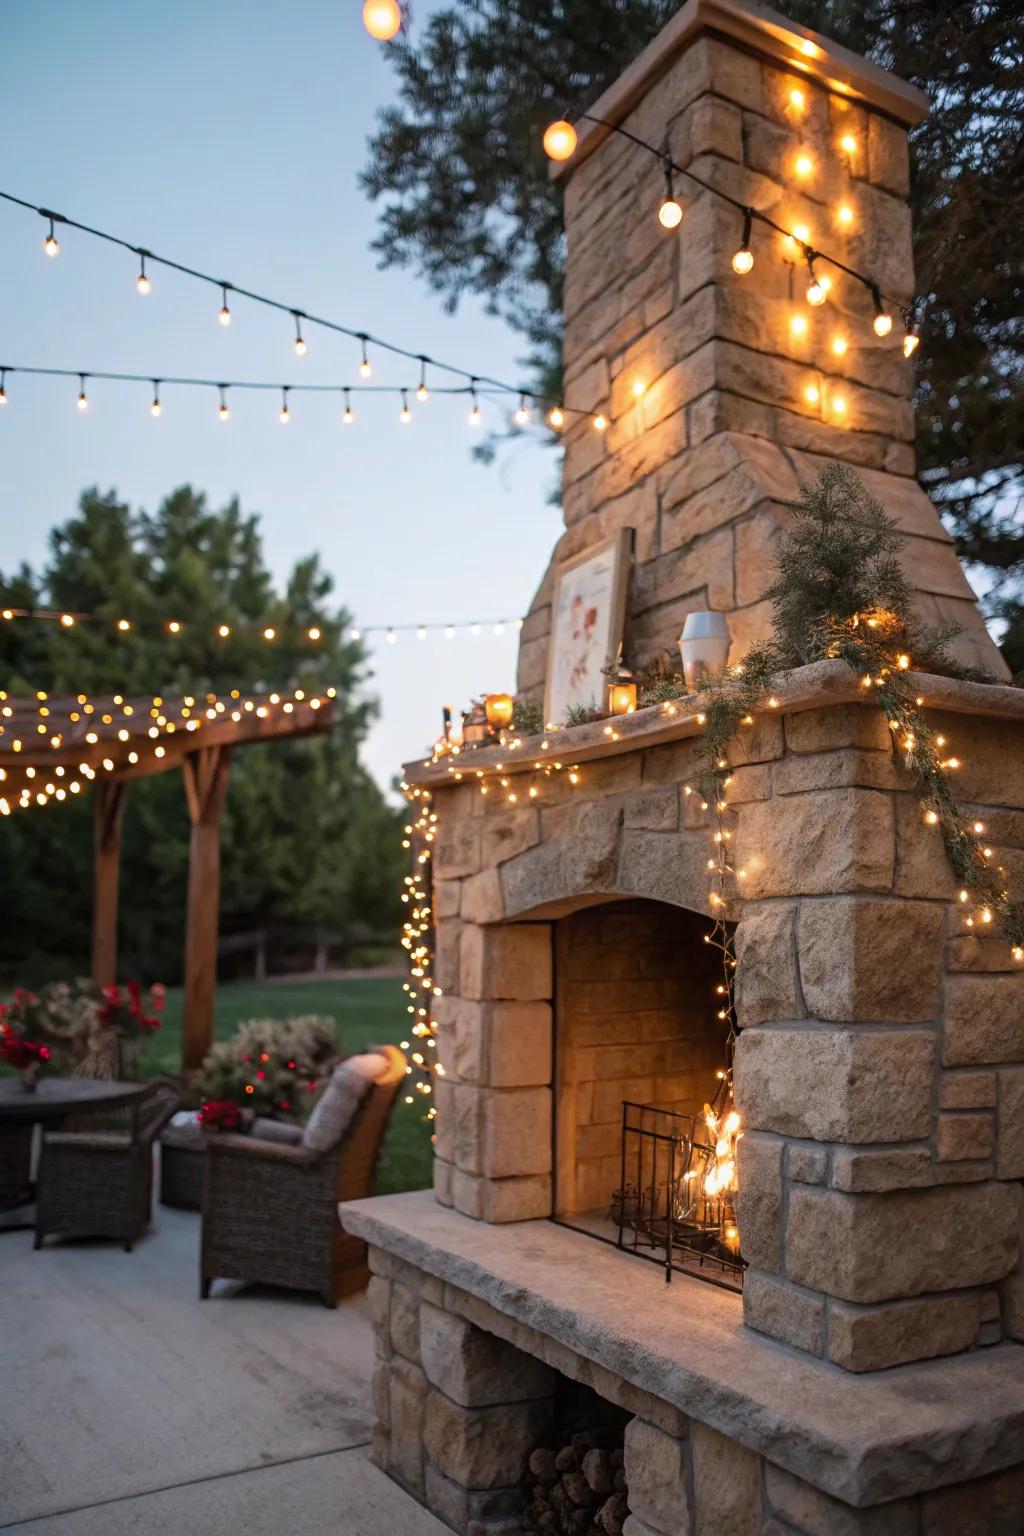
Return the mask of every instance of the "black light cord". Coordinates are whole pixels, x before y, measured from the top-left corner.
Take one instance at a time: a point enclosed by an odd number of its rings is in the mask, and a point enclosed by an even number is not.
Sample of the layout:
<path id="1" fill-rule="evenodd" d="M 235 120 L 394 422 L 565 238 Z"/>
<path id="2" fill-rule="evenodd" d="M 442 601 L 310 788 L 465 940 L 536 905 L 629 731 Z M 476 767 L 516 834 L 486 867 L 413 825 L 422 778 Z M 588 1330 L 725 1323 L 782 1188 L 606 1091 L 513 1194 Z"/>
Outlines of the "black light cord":
<path id="1" fill-rule="evenodd" d="M 747 246 L 751 224 L 756 221 L 789 239 L 801 250 L 808 261 L 823 260 L 862 284 L 872 298 L 877 312 L 880 308 L 881 290 L 874 278 L 861 272 L 826 252 L 813 247 L 765 213 L 709 182 L 693 171 L 679 165 L 673 160 L 665 147 L 659 148 L 636 135 L 621 125 L 586 113 L 578 113 L 575 121 L 586 121 L 615 132 L 658 159 L 666 176 L 670 197 L 672 174 L 680 175 L 737 210 L 744 218 L 743 246 Z M 892 299 L 907 321 L 914 307 Z"/>
<path id="2" fill-rule="evenodd" d="M 0 199 L 34 213 L 47 220 L 51 235 L 55 224 L 61 225 L 126 250 L 150 265 L 159 265 L 209 285 L 221 292 L 223 313 L 227 311 L 227 295 L 233 294 L 292 317 L 295 323 L 297 339 L 301 340 L 301 322 L 343 335 L 361 344 L 364 363 L 367 345 L 396 356 L 463 378 L 468 385 L 474 378 L 491 391 L 516 396 L 524 393 L 539 405 L 557 406 L 571 414 L 590 416 L 595 413 L 568 408 L 561 400 L 493 377 L 481 375 L 415 350 L 405 348 L 359 328 L 350 327 L 205 272 L 45 207 L 41 207 L 0 189 Z"/>

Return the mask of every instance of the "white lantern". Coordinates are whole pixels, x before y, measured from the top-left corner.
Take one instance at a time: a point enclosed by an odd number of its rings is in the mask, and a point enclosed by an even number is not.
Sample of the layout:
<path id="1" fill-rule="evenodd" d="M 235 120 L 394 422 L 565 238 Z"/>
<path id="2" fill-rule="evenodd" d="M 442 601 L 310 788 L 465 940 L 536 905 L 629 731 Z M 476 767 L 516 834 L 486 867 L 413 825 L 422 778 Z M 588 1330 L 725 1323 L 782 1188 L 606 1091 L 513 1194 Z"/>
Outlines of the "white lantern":
<path id="1" fill-rule="evenodd" d="M 719 677 L 726 671 L 731 643 L 731 635 L 725 614 L 713 611 L 694 611 L 687 615 L 679 642 L 686 684 L 693 692 L 705 678 Z"/>

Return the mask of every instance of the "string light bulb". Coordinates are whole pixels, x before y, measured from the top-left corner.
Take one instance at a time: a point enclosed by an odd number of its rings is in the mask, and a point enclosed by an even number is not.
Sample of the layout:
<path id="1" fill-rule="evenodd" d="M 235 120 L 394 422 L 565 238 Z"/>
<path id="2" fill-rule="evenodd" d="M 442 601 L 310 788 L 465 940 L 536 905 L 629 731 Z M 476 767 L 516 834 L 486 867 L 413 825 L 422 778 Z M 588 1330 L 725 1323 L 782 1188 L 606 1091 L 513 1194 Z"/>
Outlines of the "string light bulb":
<path id="1" fill-rule="evenodd" d="M 916 350 L 920 342 L 920 337 L 913 331 L 908 329 L 903 338 L 902 346 L 903 352 L 905 358 L 910 358 Z"/>
<path id="2" fill-rule="evenodd" d="M 8 402 L 5 385 L 6 385 L 6 369 L 0 369 L 0 406 L 5 406 Z"/>
<path id="3" fill-rule="evenodd" d="M 349 390 L 345 387 L 343 394 L 344 406 L 342 416 L 342 420 L 345 425 L 352 425 L 355 419 L 354 413 L 351 408 Z"/>
<path id="4" fill-rule="evenodd" d="M 665 177 L 665 194 L 659 207 L 658 214 L 659 221 L 663 228 L 671 231 L 679 226 L 683 218 L 683 210 L 674 193 L 672 178 L 672 163 L 667 153 L 663 159 L 663 166 Z"/>
<path id="5" fill-rule="evenodd" d="M 225 328 L 229 327 L 232 322 L 232 315 L 228 303 L 228 292 L 229 284 L 222 284 L 222 305 L 218 315 L 218 320 L 220 325 Z"/>
<path id="6" fill-rule="evenodd" d="M 294 344 L 294 350 L 297 356 L 305 356 L 308 350 L 306 342 L 302 334 L 301 323 L 302 315 L 300 311 L 292 311 L 295 324 L 296 332 Z"/>
<path id="7" fill-rule="evenodd" d="M 60 621 L 61 626 L 66 629 L 72 628 L 75 623 L 75 617 L 70 613 L 66 612 L 61 614 Z"/>
<path id="8" fill-rule="evenodd" d="M 425 403 L 429 398 L 429 392 L 426 381 L 426 373 L 427 359 L 424 355 L 420 357 L 421 369 L 420 378 L 416 393 L 416 398 L 421 403 Z"/>
<path id="9" fill-rule="evenodd" d="M 857 149 L 857 141 L 854 135 L 848 133 L 842 136 L 840 140 L 840 147 L 847 155 L 853 155 Z"/>
<path id="10" fill-rule="evenodd" d="M 814 307 L 819 307 L 824 304 L 826 300 L 827 290 L 815 273 L 814 262 L 814 255 L 809 253 L 807 260 L 808 264 L 809 282 L 805 297 L 808 304 Z"/>
<path id="11" fill-rule="evenodd" d="M 549 425 L 556 431 L 563 428 L 565 420 L 564 413 L 560 407 L 556 405 L 551 408 L 547 414 L 547 420 Z"/>
<path id="12" fill-rule="evenodd" d="M 789 91 L 789 101 L 796 111 L 802 111 L 806 103 L 806 99 L 804 93 L 801 89 L 795 87 Z"/>
<path id="13" fill-rule="evenodd" d="M 476 391 L 476 379 L 473 378 L 470 385 L 470 391 L 472 404 L 467 419 L 469 424 L 475 428 L 480 426 L 482 419 Z"/>
<path id="14" fill-rule="evenodd" d="M 571 157 L 577 147 L 578 137 L 574 126 L 563 118 L 550 124 L 546 129 L 543 136 L 543 148 L 547 156 L 554 161 L 561 162 Z"/>
<path id="15" fill-rule="evenodd" d="M 805 152 L 798 155 L 794 163 L 794 168 L 797 175 L 802 178 L 810 176 L 814 168 L 814 163 L 812 157 Z"/>
<path id="16" fill-rule="evenodd" d="M 60 245 L 55 235 L 54 220 L 53 216 L 47 215 L 49 223 L 48 233 L 43 242 L 43 247 L 45 252 L 48 257 L 53 258 L 57 257 L 60 251 Z"/>
<path id="17" fill-rule="evenodd" d="M 802 338 L 806 336 L 808 329 L 808 322 L 806 316 L 800 313 L 794 313 L 791 318 L 790 323 L 791 334 L 796 338 Z"/>
<path id="18" fill-rule="evenodd" d="M 288 400 L 289 390 L 287 386 L 282 388 L 282 401 L 278 416 L 279 422 L 283 425 L 287 425 L 291 420 Z"/>
<path id="19" fill-rule="evenodd" d="M 140 295 L 146 296 L 151 292 L 152 286 L 151 281 L 146 272 L 145 262 L 147 253 L 140 249 L 138 253 L 140 260 L 140 268 L 136 283 L 136 288 Z"/>
<path id="20" fill-rule="evenodd" d="M 152 417 L 157 418 L 161 415 L 162 408 L 159 393 L 159 380 L 153 380 L 153 397 L 150 408 L 150 413 Z"/>
<path id="21" fill-rule="evenodd" d="M 744 275 L 750 272 L 754 264 L 754 258 L 750 246 L 753 216 L 751 209 L 745 209 L 744 214 L 744 220 L 741 244 L 732 257 L 732 268 L 738 275 Z"/>
<path id="22" fill-rule="evenodd" d="M 361 359 L 359 367 L 359 376 L 364 379 L 369 379 L 372 375 L 372 366 L 368 357 L 367 347 L 368 337 L 362 334 L 359 338 L 361 345 Z"/>
<path id="23" fill-rule="evenodd" d="M 367 33 L 377 41 L 386 42 L 392 40 L 402 27 L 402 12 L 397 0 L 364 0 L 362 11 L 362 22 Z"/>
<path id="24" fill-rule="evenodd" d="M 85 387 L 85 374 L 79 374 L 80 390 L 77 399 L 77 409 L 81 412 L 86 412 L 89 408 L 89 403 Z"/>
<path id="25" fill-rule="evenodd" d="M 603 432 L 607 429 L 609 423 L 607 418 L 604 414 L 599 412 L 593 419 L 593 426 L 596 431 Z"/>
<path id="26" fill-rule="evenodd" d="M 218 417 L 221 422 L 227 422 L 230 418 L 230 411 L 227 401 L 227 385 L 222 384 L 218 386 L 219 390 L 220 402 L 218 410 Z"/>
<path id="27" fill-rule="evenodd" d="M 885 311 L 882 303 L 880 291 L 877 285 L 873 283 L 869 285 L 875 312 L 872 325 L 875 335 L 880 338 L 886 337 L 892 330 L 892 316 Z"/>
<path id="28" fill-rule="evenodd" d="M 514 414 L 514 421 L 517 426 L 524 427 L 528 425 L 530 420 L 529 411 L 527 407 L 525 394 L 520 393 L 518 407 Z"/>
<path id="29" fill-rule="evenodd" d="M 853 222 L 854 216 L 852 207 L 848 204 L 841 204 L 836 211 L 836 219 L 838 224 L 845 229 L 849 229 Z"/>
<path id="30" fill-rule="evenodd" d="M 404 425 L 411 423 L 412 417 L 408 403 L 406 390 L 402 388 L 401 393 L 402 404 L 399 419 L 400 423 Z"/>
<path id="31" fill-rule="evenodd" d="M 848 349 L 848 343 L 845 337 L 841 334 L 837 333 L 833 338 L 832 343 L 832 352 L 837 357 L 843 357 L 846 353 Z"/>

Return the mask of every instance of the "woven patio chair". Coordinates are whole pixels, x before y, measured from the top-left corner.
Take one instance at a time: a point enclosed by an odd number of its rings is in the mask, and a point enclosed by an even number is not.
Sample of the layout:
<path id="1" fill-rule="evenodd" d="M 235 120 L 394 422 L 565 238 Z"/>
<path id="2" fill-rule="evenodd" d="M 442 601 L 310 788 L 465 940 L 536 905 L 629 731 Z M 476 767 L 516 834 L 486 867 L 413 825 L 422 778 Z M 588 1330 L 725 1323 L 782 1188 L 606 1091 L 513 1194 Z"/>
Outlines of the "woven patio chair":
<path id="1" fill-rule="evenodd" d="M 67 1236 L 101 1236 L 119 1239 L 128 1253 L 147 1227 L 151 1217 L 153 1148 L 155 1140 L 182 1102 L 182 1086 L 171 1078 L 155 1078 L 147 1086 L 143 1095 L 124 1111 L 125 1129 L 89 1129 L 53 1131 L 43 1134 L 37 1184 L 35 1247 L 41 1248 L 45 1236 L 57 1233 Z"/>
<path id="2" fill-rule="evenodd" d="M 347 1129 L 335 1145 L 321 1151 L 299 1144 L 300 1130 L 292 1144 L 262 1139 L 256 1135 L 216 1134 L 208 1136 L 203 1201 L 200 1297 L 207 1299 L 214 1278 L 259 1282 L 316 1293 L 328 1307 L 365 1286 L 368 1278 L 365 1243 L 344 1231 L 338 1218 L 337 1202 L 367 1197 L 372 1188 L 381 1146 L 401 1080 L 371 1084 Z"/>

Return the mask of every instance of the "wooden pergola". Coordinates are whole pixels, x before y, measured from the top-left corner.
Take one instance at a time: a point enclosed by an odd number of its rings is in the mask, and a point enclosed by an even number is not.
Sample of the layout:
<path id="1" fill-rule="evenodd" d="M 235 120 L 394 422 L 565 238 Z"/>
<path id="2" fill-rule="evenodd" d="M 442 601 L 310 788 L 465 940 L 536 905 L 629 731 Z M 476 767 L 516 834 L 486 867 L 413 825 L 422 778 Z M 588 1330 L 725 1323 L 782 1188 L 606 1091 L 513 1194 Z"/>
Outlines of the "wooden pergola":
<path id="1" fill-rule="evenodd" d="M 191 828 L 184 962 L 183 1068 L 188 1072 L 199 1065 L 212 1043 L 219 925 L 220 819 L 228 786 L 232 753 L 238 747 L 321 732 L 329 728 L 334 711 L 334 689 L 312 691 L 300 687 L 257 694 L 183 695 L 130 698 L 120 695 L 0 696 L 0 814 L 9 815 L 92 792 L 94 810 L 94 850 L 91 973 L 97 986 L 113 985 L 117 981 L 119 873 L 125 792 L 131 780 L 181 768 Z"/>

